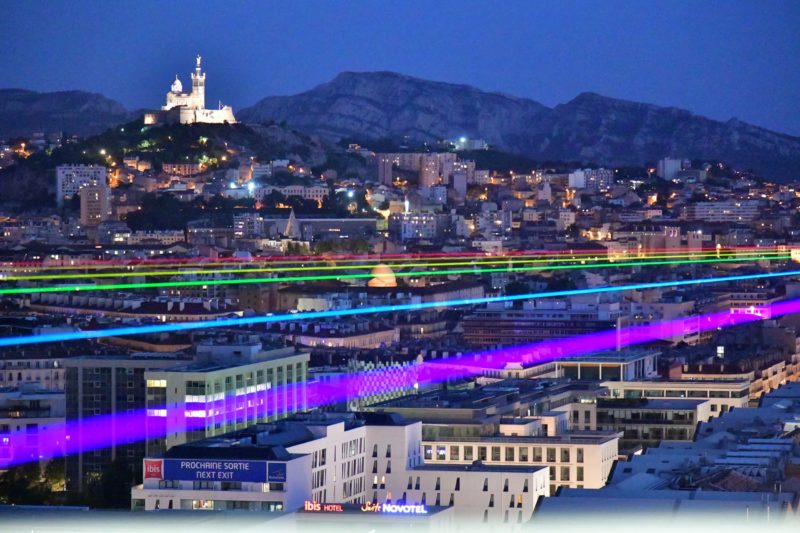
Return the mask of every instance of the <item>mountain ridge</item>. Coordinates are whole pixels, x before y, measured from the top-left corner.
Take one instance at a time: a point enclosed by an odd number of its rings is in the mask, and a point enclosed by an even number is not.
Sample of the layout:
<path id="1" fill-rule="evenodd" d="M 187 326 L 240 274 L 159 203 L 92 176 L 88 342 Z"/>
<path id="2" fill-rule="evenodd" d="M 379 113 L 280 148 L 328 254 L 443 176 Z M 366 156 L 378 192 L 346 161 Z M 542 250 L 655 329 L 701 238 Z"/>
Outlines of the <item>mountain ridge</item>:
<path id="1" fill-rule="evenodd" d="M 608 165 L 644 165 L 666 156 L 723 161 L 743 170 L 752 169 L 766 177 L 778 179 L 800 179 L 800 137 L 774 131 L 733 118 L 723 122 L 673 106 L 663 106 L 604 96 L 592 91 L 582 92 L 570 100 L 550 107 L 531 99 L 500 92 L 484 91 L 470 85 L 428 80 L 389 71 L 343 71 L 332 79 L 295 95 L 266 97 L 236 112 L 239 121 L 255 123 L 285 122 L 291 128 L 334 141 L 344 138 L 372 139 L 389 138 L 428 142 L 465 136 L 482 139 L 501 150 L 540 160 L 572 160 Z M 36 92 L 23 89 L 0 89 L 0 137 L 27 134 L 37 129 L 60 130 L 87 136 L 131 119 L 134 114 L 121 104 L 98 94 L 81 91 Z"/>
<path id="2" fill-rule="evenodd" d="M 96 133 L 129 120 L 133 114 L 120 103 L 98 93 L 76 90 L 41 92 L 18 88 L 0 89 L 0 137 L 26 136 L 37 130 L 48 131 L 63 131 L 71 134 L 86 135 Z"/>
<path id="3" fill-rule="evenodd" d="M 366 72 L 345 71 L 329 81 L 296 95 L 267 97 L 237 113 L 242 120 L 257 122 L 284 122 L 291 127 L 334 140 L 338 138 L 404 138 L 425 142 L 466 136 L 484 139 L 499 149 L 541 160 L 583 160 L 608 165 L 643 165 L 667 156 L 725 161 L 741 169 L 753 169 L 767 177 L 789 179 L 800 177 L 800 138 L 747 123 L 735 118 L 722 122 L 673 106 L 667 107 L 604 96 L 592 91 L 582 92 L 569 101 L 549 107 L 531 99 L 495 92 L 487 92 L 468 85 L 432 81 L 386 71 Z"/>

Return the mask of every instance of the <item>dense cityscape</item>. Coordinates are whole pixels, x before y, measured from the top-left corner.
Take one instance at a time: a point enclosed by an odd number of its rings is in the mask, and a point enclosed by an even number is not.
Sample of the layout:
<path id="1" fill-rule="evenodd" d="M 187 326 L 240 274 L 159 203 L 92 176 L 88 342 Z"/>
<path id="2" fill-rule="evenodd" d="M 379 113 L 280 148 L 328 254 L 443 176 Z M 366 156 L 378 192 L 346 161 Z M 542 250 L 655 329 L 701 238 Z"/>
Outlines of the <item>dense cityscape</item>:
<path id="1" fill-rule="evenodd" d="M 0 520 L 14 531 L 116 531 L 126 527 L 306 530 L 312 528 L 455 530 L 465 528 L 508 530 L 630 520 L 632 516 L 657 516 L 669 526 L 697 528 L 705 517 L 732 527 L 792 527 L 800 523 L 800 164 L 788 172 L 768 163 L 747 165 L 700 149 L 656 148 L 657 157 L 634 164 L 585 156 L 542 159 L 510 148 L 476 129 L 421 135 L 318 131 L 266 111 L 208 104 L 205 87 L 222 95 L 235 80 L 223 79 L 200 56 L 180 58 L 187 72 L 163 80 L 162 101 L 84 130 L 57 129 L 45 118 L 0 127 Z M 305 92 L 281 110 L 311 105 Z"/>

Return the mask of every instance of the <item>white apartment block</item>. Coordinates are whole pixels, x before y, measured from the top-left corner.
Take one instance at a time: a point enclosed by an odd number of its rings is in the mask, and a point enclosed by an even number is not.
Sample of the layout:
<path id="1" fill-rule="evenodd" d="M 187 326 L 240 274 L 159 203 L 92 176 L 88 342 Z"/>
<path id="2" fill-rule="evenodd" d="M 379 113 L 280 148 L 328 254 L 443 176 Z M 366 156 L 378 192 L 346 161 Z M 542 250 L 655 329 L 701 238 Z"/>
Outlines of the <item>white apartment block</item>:
<path id="1" fill-rule="evenodd" d="M 69 200 L 79 192 L 81 188 L 87 185 L 102 185 L 107 183 L 107 170 L 105 166 L 87 165 L 60 165 L 56 167 L 56 199 L 58 207 L 62 207 L 65 200 Z"/>
<path id="2" fill-rule="evenodd" d="M 379 446 L 386 447 L 379 433 L 368 438 L 372 420 L 391 419 L 382 415 L 368 415 L 366 420 L 351 414 L 334 414 L 312 413 L 269 424 L 261 424 L 233 433 L 175 447 L 168 451 L 164 457 L 145 459 L 143 484 L 132 488 L 132 508 L 147 510 L 165 509 L 204 510 L 250 510 L 280 512 L 291 512 L 300 509 L 305 501 L 347 503 L 362 503 L 366 501 L 366 459 L 369 442 L 380 440 Z M 148 473 L 148 464 L 153 465 L 154 472 Z"/>
<path id="3" fill-rule="evenodd" d="M 11 387 L 23 384 L 37 382 L 47 389 L 58 390 L 64 390 L 65 369 L 60 358 L 22 358 L 18 359 L 0 359 L 0 387 Z"/>
<path id="4" fill-rule="evenodd" d="M 399 416 L 385 413 L 337 414 L 310 413 L 274 423 L 257 425 L 244 430 L 171 448 L 163 457 L 149 457 L 144 460 L 144 482 L 132 489 L 132 508 L 136 510 L 176 509 L 191 510 L 244 510 L 291 512 L 303 508 L 308 501 L 323 504 L 363 504 L 368 502 L 428 506 L 451 506 L 456 518 L 515 523 L 529 521 L 539 498 L 549 495 L 548 469 L 533 465 L 473 465 L 421 464 L 421 422 L 406 422 Z"/>
<path id="5" fill-rule="evenodd" d="M 275 191 L 280 193 L 287 198 L 291 196 L 297 196 L 307 200 L 317 201 L 321 205 L 325 198 L 329 195 L 330 191 L 328 187 L 317 185 L 308 187 L 303 185 L 290 185 L 285 187 L 267 186 L 262 186 L 255 189 L 254 196 L 259 200 L 263 200 L 264 197 Z"/>
<path id="6" fill-rule="evenodd" d="M 433 465 L 425 464 L 391 477 L 387 481 L 386 489 L 379 491 L 378 502 L 382 497 L 388 500 L 414 504 L 452 507 L 456 519 L 462 523 L 520 524 L 530 520 L 540 498 L 550 496 L 547 468 L 536 466 L 504 465 L 499 466 L 481 465 Z"/>
<path id="7" fill-rule="evenodd" d="M 548 480 L 549 494 L 553 494 L 558 487 L 585 488 L 600 488 L 605 485 L 618 454 L 619 432 L 576 432 L 575 433 L 552 436 L 538 436 L 444 437 L 423 443 L 423 459 L 426 465 L 468 465 L 478 460 L 484 465 L 509 467 L 532 466 L 545 467 Z"/>
<path id="8" fill-rule="evenodd" d="M 684 209 L 684 215 L 687 220 L 710 222 L 743 222 L 755 220 L 759 214 L 759 208 L 760 202 L 756 200 L 749 200 L 745 201 L 727 201 L 699 202 L 688 205 Z"/>

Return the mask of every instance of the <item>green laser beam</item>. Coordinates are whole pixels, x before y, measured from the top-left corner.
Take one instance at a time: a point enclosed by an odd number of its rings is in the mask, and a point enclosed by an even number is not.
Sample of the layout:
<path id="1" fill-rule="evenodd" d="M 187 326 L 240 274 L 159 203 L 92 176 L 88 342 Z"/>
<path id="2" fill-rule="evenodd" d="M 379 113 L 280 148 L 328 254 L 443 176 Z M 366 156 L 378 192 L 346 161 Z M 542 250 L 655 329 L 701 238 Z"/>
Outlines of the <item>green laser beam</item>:
<path id="1" fill-rule="evenodd" d="M 320 281 L 350 279 L 361 279 L 375 277 L 370 273 L 326 275 L 314 276 L 294 276 L 275 278 L 245 278 L 214 280 L 199 280 L 110 284 L 106 285 L 85 284 L 47 287 L 15 288 L 0 289 L 0 295 L 70 292 L 124 290 L 135 289 L 253 284 L 254 283 L 276 283 L 306 281 Z M 617 263 L 563 265 L 549 266 L 485 268 L 481 269 L 459 269 L 428 272 L 403 272 L 395 273 L 395 277 L 436 276 L 506 272 L 521 272 L 555 270 L 586 269 L 645 266 L 656 266 L 717 263 L 746 262 L 740 258 L 731 258 L 727 259 L 700 259 L 677 261 L 640 261 Z M 759 260 L 771 260 L 788 259 L 789 255 L 766 258 L 755 258 Z"/>
<path id="2" fill-rule="evenodd" d="M 5 278 L 0 278 L 0 281 L 28 281 L 62 279 L 79 279 L 88 278 L 97 279 L 130 277 L 183 276 L 234 273 L 238 274 L 276 272 L 294 272 L 350 270 L 372 268 L 376 265 L 335 265 L 333 266 L 300 266 L 288 267 L 236 268 L 158 271 L 132 272 L 64 274 L 12 276 Z M 611 261 L 605 258 L 578 258 L 534 259 L 522 258 L 510 256 L 506 258 L 452 261 L 429 261 L 421 263 L 385 263 L 392 268 L 412 268 L 421 267 L 425 268 L 476 265 L 518 264 L 565 263 L 576 261 Z M 654 254 L 641 259 L 669 259 L 715 257 L 721 259 L 719 254 L 715 252 L 687 253 L 668 255 Z M 740 259 L 747 259 L 770 256 L 778 256 L 780 252 L 763 252 L 736 256 Z"/>

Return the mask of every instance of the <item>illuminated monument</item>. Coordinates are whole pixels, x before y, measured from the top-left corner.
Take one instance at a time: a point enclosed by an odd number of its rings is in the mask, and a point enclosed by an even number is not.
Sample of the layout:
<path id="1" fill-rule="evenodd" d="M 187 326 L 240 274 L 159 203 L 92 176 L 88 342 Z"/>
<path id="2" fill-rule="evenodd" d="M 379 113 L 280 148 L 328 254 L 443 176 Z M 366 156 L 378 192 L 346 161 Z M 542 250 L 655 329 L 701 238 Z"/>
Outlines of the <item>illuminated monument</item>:
<path id="1" fill-rule="evenodd" d="M 171 123 L 178 122 L 182 124 L 203 123 L 236 123 L 232 107 L 220 105 L 218 109 L 205 109 L 205 81 L 206 75 L 201 68 L 201 55 L 196 58 L 196 70 L 191 74 L 192 88 L 191 92 L 184 92 L 182 83 L 177 75 L 166 96 L 166 102 L 159 112 L 145 114 L 144 124 Z"/>

